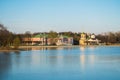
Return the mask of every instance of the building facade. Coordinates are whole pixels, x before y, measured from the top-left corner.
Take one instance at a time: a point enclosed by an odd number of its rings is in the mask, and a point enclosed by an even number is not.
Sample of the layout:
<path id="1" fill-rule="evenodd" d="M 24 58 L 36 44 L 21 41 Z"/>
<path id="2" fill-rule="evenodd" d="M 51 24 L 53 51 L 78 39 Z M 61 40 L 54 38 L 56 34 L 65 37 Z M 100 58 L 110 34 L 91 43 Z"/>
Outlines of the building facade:
<path id="1" fill-rule="evenodd" d="M 81 37 L 79 41 L 79 44 L 82 45 L 99 45 L 100 40 L 97 39 L 95 35 L 96 34 L 90 34 L 88 35 L 84 33 L 83 34 L 82 32 Z"/>
<path id="2" fill-rule="evenodd" d="M 23 44 L 28 45 L 47 45 L 48 41 L 47 43 L 47 39 L 46 35 L 40 34 L 38 34 L 30 37 L 26 37 L 22 39 L 23 43 Z"/>
<path id="3" fill-rule="evenodd" d="M 60 35 L 62 36 L 59 36 L 57 41 L 56 44 L 57 45 L 73 45 L 73 38 L 71 37 Z"/>
<path id="4" fill-rule="evenodd" d="M 61 36 L 63 35 L 56 37 L 58 38 L 48 38 L 48 36 L 46 35 L 38 34 L 36 35 L 35 35 L 31 37 L 26 37 L 22 39 L 24 40 L 22 40 L 24 45 L 73 45 L 73 38 L 71 37 L 65 36 Z"/>
<path id="5" fill-rule="evenodd" d="M 82 32 L 81 37 L 79 41 L 79 44 L 82 45 L 87 45 L 86 40 L 87 42 L 87 36 L 84 32 L 83 34 Z"/>

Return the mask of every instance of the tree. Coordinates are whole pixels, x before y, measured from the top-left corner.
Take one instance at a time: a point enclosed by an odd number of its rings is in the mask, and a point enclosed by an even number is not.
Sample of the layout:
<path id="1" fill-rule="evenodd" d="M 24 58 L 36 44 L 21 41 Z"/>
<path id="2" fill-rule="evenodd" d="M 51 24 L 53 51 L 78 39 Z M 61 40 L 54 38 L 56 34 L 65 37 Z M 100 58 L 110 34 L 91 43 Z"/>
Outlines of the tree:
<path id="1" fill-rule="evenodd" d="M 30 31 L 26 31 L 25 33 L 25 37 L 30 38 L 31 36 L 31 32 Z"/>
<path id="2" fill-rule="evenodd" d="M 16 50 L 18 48 L 20 44 L 20 40 L 18 36 L 16 37 L 15 38 L 13 41 L 14 47 Z"/>
<path id="3" fill-rule="evenodd" d="M 8 45 L 12 42 L 13 34 L 7 30 L 7 29 L 4 25 L 0 24 L 0 46 L 7 47 L 5 46 L 10 46 Z"/>
<path id="4" fill-rule="evenodd" d="M 5 26 L 1 24 L 0 25 L 0 30 L 4 31 L 7 30 Z"/>
<path id="5" fill-rule="evenodd" d="M 48 35 L 48 37 L 52 38 L 56 38 L 58 36 L 57 32 L 53 31 L 50 31 Z"/>
<path id="6" fill-rule="evenodd" d="M 116 41 L 116 37 L 114 33 L 113 32 L 109 32 L 108 35 L 108 42 L 111 43 L 115 43 Z"/>
<path id="7" fill-rule="evenodd" d="M 104 43 L 105 41 L 105 36 L 101 34 L 97 34 L 99 35 L 96 35 L 96 37 L 99 41 L 100 40 L 101 43 Z"/>
<path id="8" fill-rule="evenodd" d="M 115 33 L 116 38 L 116 42 L 119 43 L 120 43 L 120 31 Z"/>

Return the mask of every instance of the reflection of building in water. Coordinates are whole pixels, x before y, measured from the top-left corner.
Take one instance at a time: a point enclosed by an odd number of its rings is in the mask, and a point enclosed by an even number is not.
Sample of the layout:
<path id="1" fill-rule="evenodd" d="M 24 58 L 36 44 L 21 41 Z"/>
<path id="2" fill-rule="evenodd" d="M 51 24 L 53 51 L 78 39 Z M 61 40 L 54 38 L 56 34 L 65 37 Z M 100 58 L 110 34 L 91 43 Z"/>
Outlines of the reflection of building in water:
<path id="1" fill-rule="evenodd" d="M 51 47 L 53 46 L 30 46 L 32 47 L 21 48 L 21 49 L 30 51 L 28 50 L 63 50 L 65 48 L 61 46 L 55 47 L 57 46 L 53 47 L 55 46 Z M 66 49 L 72 49 L 70 47 Z"/>
<path id="2" fill-rule="evenodd" d="M 81 53 L 80 58 L 80 62 L 82 70 L 84 70 L 85 64 L 85 55 L 84 50 L 85 52 L 85 47 L 83 46 L 80 47 Z"/>
<path id="3" fill-rule="evenodd" d="M 43 65 L 45 64 L 47 59 L 46 54 L 42 53 L 42 50 L 40 54 L 39 51 L 32 51 L 31 58 L 31 63 L 33 66 L 37 66 L 41 64 L 41 66 L 45 66 Z"/>
<path id="4" fill-rule="evenodd" d="M 80 61 L 82 69 L 84 69 L 85 65 L 85 55 L 84 50 L 85 52 L 85 47 L 83 46 L 81 46 L 80 49 L 82 53 L 81 53 L 80 57 Z"/>
<path id="5" fill-rule="evenodd" d="M 85 66 L 85 55 L 83 54 L 81 55 L 80 56 L 80 62 L 82 70 L 84 70 Z"/>
<path id="6" fill-rule="evenodd" d="M 36 53 L 37 54 L 33 53 L 32 54 L 32 63 L 31 61 L 32 65 L 35 65 L 40 64 L 40 56 Z"/>
<path id="7" fill-rule="evenodd" d="M 83 51 L 80 56 L 80 64 L 83 71 L 89 64 L 91 67 L 94 65 L 95 56 L 92 54 L 86 55 Z"/>
<path id="8" fill-rule="evenodd" d="M 85 51 L 85 47 L 83 46 L 81 46 L 80 49 L 81 51 Z"/>
<path id="9" fill-rule="evenodd" d="M 46 50 L 48 48 L 44 47 L 31 47 L 31 50 Z"/>
<path id="10" fill-rule="evenodd" d="M 94 46 L 89 46 L 89 48 L 92 52 L 96 47 Z"/>
<path id="11" fill-rule="evenodd" d="M 91 55 L 89 56 L 90 60 L 90 64 L 93 65 L 94 65 L 94 61 L 95 57 L 94 55 Z"/>

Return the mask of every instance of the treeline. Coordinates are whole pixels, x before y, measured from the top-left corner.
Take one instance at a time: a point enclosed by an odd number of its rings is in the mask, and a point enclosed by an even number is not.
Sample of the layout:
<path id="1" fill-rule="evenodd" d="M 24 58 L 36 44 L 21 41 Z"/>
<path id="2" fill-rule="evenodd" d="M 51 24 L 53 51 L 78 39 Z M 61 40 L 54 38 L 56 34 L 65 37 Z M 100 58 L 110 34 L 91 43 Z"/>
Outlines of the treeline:
<path id="1" fill-rule="evenodd" d="M 101 34 L 96 35 L 96 36 L 100 41 L 101 39 L 101 43 L 103 43 L 107 45 L 112 44 L 117 44 L 115 43 L 119 44 L 120 42 L 120 31 L 118 32 L 109 32 Z"/>
<path id="2" fill-rule="evenodd" d="M 20 46 L 21 41 L 22 40 L 20 40 L 18 35 L 11 32 L 7 30 L 7 29 L 4 25 L 0 24 L 0 49 L 5 49 L 3 48 L 7 49 L 5 48 L 9 49 L 11 45 L 15 47 L 13 48 L 18 48 L 19 44 Z"/>
<path id="3" fill-rule="evenodd" d="M 17 34 L 13 33 L 8 30 L 7 29 L 4 25 L 0 24 L 0 47 L 5 47 L 14 46 L 14 48 L 16 48 L 20 45 L 22 44 L 22 38 L 26 37 L 30 38 L 35 35 L 38 34 L 48 35 L 46 36 L 49 38 L 55 38 L 59 36 L 60 35 L 68 36 L 69 37 L 73 37 L 74 41 L 74 45 L 79 45 L 79 43 L 81 32 L 77 33 L 73 32 L 68 31 L 70 32 L 60 32 L 58 33 L 54 31 L 46 32 L 40 32 L 32 33 L 28 31 L 24 32 L 26 33 L 21 34 Z M 107 45 L 108 44 L 117 44 L 115 43 L 119 44 L 120 42 L 120 31 L 118 32 L 109 32 L 101 34 L 96 35 L 96 38 L 100 40 L 101 42 L 102 43 Z"/>

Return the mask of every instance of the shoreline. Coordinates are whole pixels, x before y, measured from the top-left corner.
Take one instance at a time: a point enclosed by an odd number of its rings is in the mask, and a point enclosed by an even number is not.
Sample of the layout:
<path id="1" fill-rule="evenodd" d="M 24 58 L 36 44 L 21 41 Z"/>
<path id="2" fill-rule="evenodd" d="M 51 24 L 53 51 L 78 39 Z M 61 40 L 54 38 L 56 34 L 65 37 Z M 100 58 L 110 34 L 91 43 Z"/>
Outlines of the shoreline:
<path id="1" fill-rule="evenodd" d="M 81 45 L 74 45 L 70 46 L 19 46 L 19 50 L 21 48 L 52 48 L 65 47 L 79 47 Z"/>
<path id="2" fill-rule="evenodd" d="M 0 50 L 0 52 L 17 52 L 21 50 L 14 50 L 10 49 L 12 50 Z"/>
<path id="3" fill-rule="evenodd" d="M 39 50 L 41 48 L 65 48 L 78 47 L 91 47 L 95 46 L 93 47 L 102 46 L 116 46 L 120 47 L 120 44 L 117 44 L 113 45 L 89 45 L 81 46 L 83 45 L 78 45 L 64 46 L 19 46 L 19 48 L 15 50 L 16 49 L 12 49 L 6 50 L 8 49 L 3 50 L 5 49 L 1 50 L 0 51 L 1 52 L 15 52 L 20 51 L 26 49 L 33 48 L 37 48 Z M 13 47 L 12 45 L 11 47 Z"/>
<path id="4" fill-rule="evenodd" d="M 19 49 L 24 48 L 53 48 L 66 47 L 84 47 L 97 46 L 120 46 L 120 44 L 116 44 L 114 45 L 84 45 L 86 46 L 82 45 L 77 45 L 65 46 L 19 46 Z"/>

